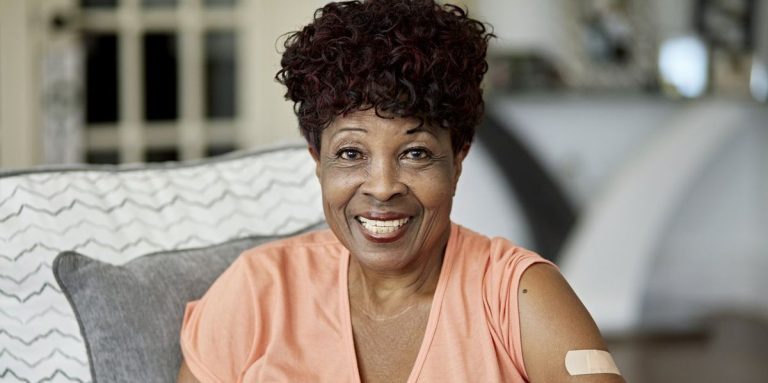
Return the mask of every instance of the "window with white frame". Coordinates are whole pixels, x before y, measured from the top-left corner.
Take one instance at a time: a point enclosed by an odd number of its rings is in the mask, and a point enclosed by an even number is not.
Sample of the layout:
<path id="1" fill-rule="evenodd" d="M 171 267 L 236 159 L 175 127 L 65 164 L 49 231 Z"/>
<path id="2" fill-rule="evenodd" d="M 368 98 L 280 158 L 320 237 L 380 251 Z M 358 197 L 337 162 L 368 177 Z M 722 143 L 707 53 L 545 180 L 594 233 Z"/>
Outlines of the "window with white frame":
<path id="1" fill-rule="evenodd" d="M 84 99 L 86 130 L 86 161 L 93 163 L 147 162 L 192 159 L 226 152 L 236 148 L 238 109 L 238 74 L 241 50 L 239 46 L 240 22 L 238 15 L 240 0 L 80 0 L 81 28 L 84 51 L 85 91 Z"/>

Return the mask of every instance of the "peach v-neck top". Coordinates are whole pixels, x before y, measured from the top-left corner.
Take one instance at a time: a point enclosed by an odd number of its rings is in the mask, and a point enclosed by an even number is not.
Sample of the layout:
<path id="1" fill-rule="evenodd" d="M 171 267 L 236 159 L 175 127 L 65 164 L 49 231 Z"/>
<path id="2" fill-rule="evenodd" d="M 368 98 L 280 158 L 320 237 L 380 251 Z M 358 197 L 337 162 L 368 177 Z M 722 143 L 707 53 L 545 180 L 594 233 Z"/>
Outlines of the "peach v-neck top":
<path id="1" fill-rule="evenodd" d="M 349 306 L 347 277 L 350 254 L 329 229 L 270 243 L 246 251 L 219 277 L 202 299 L 187 304 L 180 340 L 184 358 L 190 370 L 202 383 L 259 382 L 360 382 L 354 347 Z M 527 382 L 522 356 L 517 293 L 522 273 L 533 264 L 547 261 L 536 254 L 500 238 L 490 239 L 453 223 L 424 336 L 408 382 Z"/>

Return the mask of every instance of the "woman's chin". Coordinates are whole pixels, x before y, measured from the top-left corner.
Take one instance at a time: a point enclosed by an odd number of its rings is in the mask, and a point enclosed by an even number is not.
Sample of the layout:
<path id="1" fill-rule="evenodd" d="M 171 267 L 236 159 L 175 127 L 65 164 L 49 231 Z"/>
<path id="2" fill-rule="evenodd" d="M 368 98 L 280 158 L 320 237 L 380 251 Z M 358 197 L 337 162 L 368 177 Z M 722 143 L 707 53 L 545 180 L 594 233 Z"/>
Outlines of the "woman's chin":
<path id="1" fill-rule="evenodd" d="M 353 226 L 353 239 L 354 243 L 349 246 L 351 254 L 367 269 L 381 271 L 398 269 L 409 263 L 408 256 L 412 247 L 414 238 L 410 234 L 413 229 L 411 220 L 395 230 L 369 230 L 357 220 Z"/>

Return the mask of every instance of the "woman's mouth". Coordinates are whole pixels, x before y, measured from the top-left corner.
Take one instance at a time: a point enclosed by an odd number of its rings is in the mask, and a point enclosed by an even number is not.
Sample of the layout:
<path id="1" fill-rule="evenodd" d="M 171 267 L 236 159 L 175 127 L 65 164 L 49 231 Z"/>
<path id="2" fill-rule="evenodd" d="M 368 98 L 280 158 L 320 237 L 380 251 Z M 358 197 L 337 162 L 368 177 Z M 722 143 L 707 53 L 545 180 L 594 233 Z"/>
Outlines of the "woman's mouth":
<path id="1" fill-rule="evenodd" d="M 383 220 L 371 219 L 360 216 L 356 216 L 356 221 L 359 222 L 363 233 L 369 240 L 376 242 L 391 242 L 400 238 L 405 231 L 404 228 L 410 220 L 410 217 L 406 217 L 398 219 Z"/>

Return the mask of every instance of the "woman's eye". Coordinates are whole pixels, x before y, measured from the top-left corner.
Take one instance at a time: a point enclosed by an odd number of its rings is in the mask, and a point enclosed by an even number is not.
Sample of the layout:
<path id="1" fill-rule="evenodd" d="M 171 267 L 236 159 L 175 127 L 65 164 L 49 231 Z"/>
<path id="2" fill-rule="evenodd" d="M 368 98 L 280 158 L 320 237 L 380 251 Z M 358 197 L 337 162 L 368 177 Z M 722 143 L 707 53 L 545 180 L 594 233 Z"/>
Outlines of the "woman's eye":
<path id="1" fill-rule="evenodd" d="M 341 149 L 337 154 L 338 157 L 345 160 L 356 160 L 361 159 L 362 155 L 359 150 L 346 148 L 345 149 Z"/>
<path id="2" fill-rule="evenodd" d="M 414 160 L 420 160 L 425 159 L 429 157 L 429 153 L 425 149 L 419 148 L 413 148 L 415 149 L 410 149 L 405 152 L 405 156 L 407 159 Z"/>

